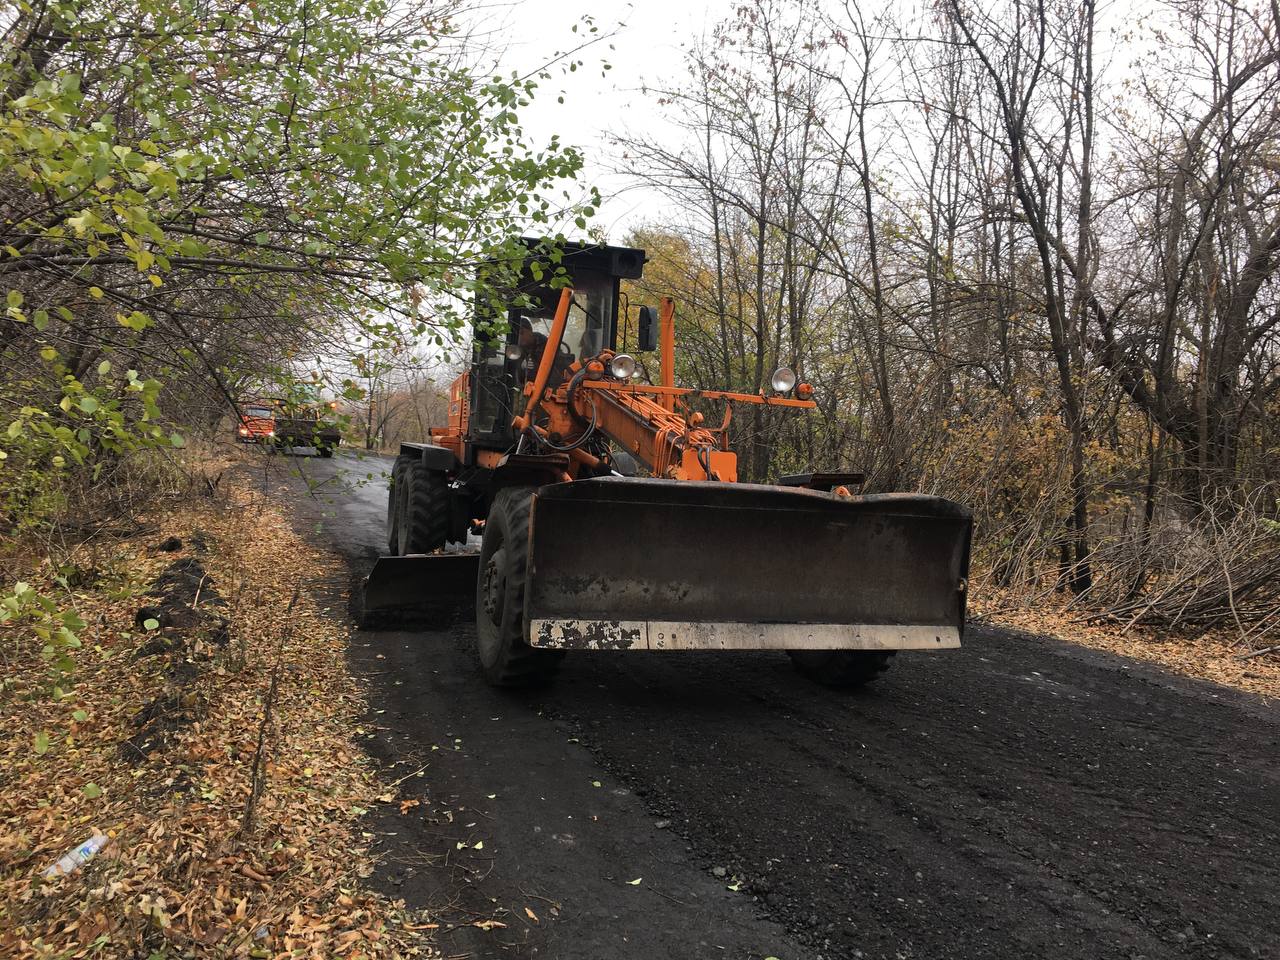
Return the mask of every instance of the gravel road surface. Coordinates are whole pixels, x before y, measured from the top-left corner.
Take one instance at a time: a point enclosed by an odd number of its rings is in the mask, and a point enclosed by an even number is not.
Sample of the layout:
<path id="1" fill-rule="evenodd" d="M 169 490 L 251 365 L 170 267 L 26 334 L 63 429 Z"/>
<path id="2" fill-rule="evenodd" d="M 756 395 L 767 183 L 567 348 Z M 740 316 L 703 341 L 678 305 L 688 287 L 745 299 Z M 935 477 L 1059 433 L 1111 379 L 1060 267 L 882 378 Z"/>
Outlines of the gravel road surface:
<path id="1" fill-rule="evenodd" d="M 511 693 L 485 687 L 472 653 L 473 625 L 460 622 L 443 631 L 357 633 L 350 652 L 354 671 L 369 679 L 371 703 L 363 740 L 413 806 L 385 804 L 367 818 L 383 856 L 377 886 L 440 916 L 436 944 L 447 958 L 554 958 L 1051 958 L 1280 957 L 1280 719 L 1274 704 L 1097 651 L 984 626 L 971 627 L 962 651 L 901 656 L 874 688 L 851 694 L 824 690 L 799 678 L 783 654 L 578 653 L 545 690 Z M 300 529 L 343 553 L 354 580 L 368 570 L 383 541 L 386 458 L 360 459 L 344 451 L 332 460 L 280 457 L 277 463 L 305 473 L 268 482 L 293 505 Z"/>

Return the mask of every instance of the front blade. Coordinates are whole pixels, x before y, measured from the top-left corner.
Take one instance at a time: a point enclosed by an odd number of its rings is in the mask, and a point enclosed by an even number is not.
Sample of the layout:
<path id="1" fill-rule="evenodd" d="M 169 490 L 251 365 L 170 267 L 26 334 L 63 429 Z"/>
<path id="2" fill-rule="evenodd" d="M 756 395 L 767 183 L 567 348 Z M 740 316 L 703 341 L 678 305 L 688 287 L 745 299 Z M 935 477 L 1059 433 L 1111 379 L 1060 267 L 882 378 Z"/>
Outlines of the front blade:
<path id="1" fill-rule="evenodd" d="M 966 508 L 941 498 L 903 494 L 842 498 L 810 490 L 747 484 L 691 483 L 649 479 L 603 478 L 544 487 L 535 495 L 526 611 L 532 645 L 593 648 L 884 649 L 938 648 L 958 645 L 963 627 L 971 518 Z"/>
<path id="2" fill-rule="evenodd" d="M 410 626 L 442 626 L 473 613 L 479 562 L 479 553 L 456 553 L 452 554 L 394 556 L 380 557 L 365 580 L 358 622 L 365 629 Z"/>

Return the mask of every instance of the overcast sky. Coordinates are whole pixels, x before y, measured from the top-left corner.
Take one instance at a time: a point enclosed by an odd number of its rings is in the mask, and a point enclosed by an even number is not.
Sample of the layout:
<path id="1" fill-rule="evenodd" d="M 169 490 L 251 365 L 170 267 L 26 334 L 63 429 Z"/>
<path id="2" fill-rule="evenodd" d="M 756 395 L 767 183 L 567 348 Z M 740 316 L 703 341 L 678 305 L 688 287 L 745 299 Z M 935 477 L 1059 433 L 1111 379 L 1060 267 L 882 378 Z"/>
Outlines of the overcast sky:
<path id="1" fill-rule="evenodd" d="M 580 54 L 587 66 L 569 75 L 558 71 L 543 87 L 534 104 L 520 113 L 531 143 L 540 144 L 558 131 L 562 140 L 583 149 L 588 165 L 582 181 L 598 186 L 605 199 L 595 225 L 602 227 L 611 241 L 620 243 L 627 229 L 643 221 L 661 200 L 651 194 L 623 190 L 627 181 L 608 175 L 611 164 L 605 136 L 609 130 L 661 136 L 664 124 L 652 97 L 641 94 L 640 86 L 684 74 L 684 46 L 730 15 L 740 0 L 643 0 L 637 5 L 621 0 L 524 0 L 496 10 L 491 22 L 497 31 L 494 41 L 504 47 L 502 62 L 507 69 L 532 70 L 559 50 L 569 49 L 583 35 L 570 33 L 572 24 L 589 12 L 603 33 L 616 29 L 616 36 Z M 613 65 L 602 77 L 601 59 Z M 556 102 L 562 90 L 566 102 Z"/>
<path id="2" fill-rule="evenodd" d="M 654 97 L 640 92 L 642 84 L 682 82 L 686 75 L 686 47 L 732 15 L 743 0 L 564 0 L 489 0 L 476 25 L 492 35 L 488 37 L 504 70 L 532 71 L 554 55 L 575 45 L 584 34 L 572 34 L 571 26 L 590 13 L 603 34 L 614 30 L 613 37 L 579 54 L 587 65 L 571 75 L 556 71 L 552 79 L 545 82 L 532 106 L 520 112 L 531 144 L 540 145 L 555 133 L 584 152 L 588 164 L 581 181 L 598 186 L 605 200 L 594 225 L 603 229 L 611 242 L 621 242 L 628 229 L 654 217 L 664 204 L 664 198 L 608 173 L 613 165 L 605 134 L 611 130 L 655 138 L 682 135 L 666 124 Z M 1103 4 L 1099 12 L 1095 62 L 1099 77 L 1128 63 L 1152 42 L 1137 38 L 1129 31 L 1162 8 L 1151 0 L 1129 0 Z M 915 0 L 878 0 L 876 9 L 888 4 L 909 13 L 917 7 Z M 598 64 L 606 58 L 613 66 L 603 77 Z M 562 91 L 566 102 L 556 102 Z"/>

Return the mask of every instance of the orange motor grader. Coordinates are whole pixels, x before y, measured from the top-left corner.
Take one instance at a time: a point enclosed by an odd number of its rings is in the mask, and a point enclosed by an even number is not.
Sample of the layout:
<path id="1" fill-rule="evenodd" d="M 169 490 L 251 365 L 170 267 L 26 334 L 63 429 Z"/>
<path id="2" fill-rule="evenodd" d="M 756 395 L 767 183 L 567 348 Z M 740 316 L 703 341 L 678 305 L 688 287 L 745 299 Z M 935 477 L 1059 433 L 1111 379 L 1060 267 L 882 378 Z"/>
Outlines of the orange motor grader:
<path id="1" fill-rule="evenodd" d="M 660 348 L 660 383 L 640 382 L 635 358 L 618 348 L 620 281 L 641 276 L 645 252 L 622 247 L 569 245 L 562 252 L 569 285 L 554 289 L 530 254 L 505 316 L 477 315 L 473 362 L 451 386 L 448 424 L 430 430 L 431 443 L 403 443 L 392 470 L 388 507 L 389 556 L 380 558 L 364 586 L 365 624 L 439 612 L 474 593 L 477 650 L 485 677 L 495 685 L 519 685 L 548 675 L 568 650 L 786 650 L 804 675 L 831 686 L 857 686 L 877 677 L 898 650 L 939 650 L 959 646 L 964 625 L 971 516 L 963 506 L 937 497 L 907 494 L 855 495 L 862 478 L 854 473 L 809 473 L 783 477 L 774 485 L 739 482 L 728 433 L 734 405 L 759 404 L 799 411 L 813 408 L 812 389 L 779 369 L 768 395 L 684 389 L 674 385 L 674 304 L 640 308 L 635 339 L 639 352 Z M 457 548 L 477 529 L 484 530 L 478 553 Z"/>

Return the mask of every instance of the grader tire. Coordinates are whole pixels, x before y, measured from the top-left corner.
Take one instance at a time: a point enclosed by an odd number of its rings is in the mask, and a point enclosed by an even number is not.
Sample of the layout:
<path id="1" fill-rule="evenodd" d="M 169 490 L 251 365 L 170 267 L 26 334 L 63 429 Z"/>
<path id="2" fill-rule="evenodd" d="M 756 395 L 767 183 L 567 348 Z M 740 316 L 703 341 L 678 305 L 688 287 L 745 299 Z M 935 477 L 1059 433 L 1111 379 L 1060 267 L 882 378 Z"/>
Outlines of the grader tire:
<path id="1" fill-rule="evenodd" d="M 403 510 L 400 502 L 404 486 L 403 474 L 410 461 L 408 457 L 401 455 L 395 459 L 390 472 L 390 481 L 388 489 L 386 529 L 387 533 L 388 552 L 391 556 L 399 555 L 399 532 Z"/>
<path id="2" fill-rule="evenodd" d="M 828 687 L 843 689 L 857 689 L 873 681 L 889 668 L 896 651 L 828 650 L 794 650 L 788 652 L 797 670 L 808 679 Z"/>
<path id="3" fill-rule="evenodd" d="M 426 554 L 443 547 L 447 541 L 449 521 L 449 491 L 447 479 L 443 472 L 429 469 L 419 461 L 409 460 L 402 472 L 401 510 L 398 531 L 398 554 L 402 556 L 412 554 Z"/>
<path id="4" fill-rule="evenodd" d="M 554 672 L 562 658 L 562 651 L 540 650 L 528 645 L 524 619 L 524 604 L 529 554 L 529 529 L 533 487 L 509 487 L 500 491 L 495 500 L 484 529 L 477 586 L 476 611 L 477 650 L 485 679 L 492 685 L 503 687 L 527 686 L 546 680 Z"/>

